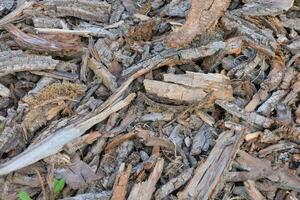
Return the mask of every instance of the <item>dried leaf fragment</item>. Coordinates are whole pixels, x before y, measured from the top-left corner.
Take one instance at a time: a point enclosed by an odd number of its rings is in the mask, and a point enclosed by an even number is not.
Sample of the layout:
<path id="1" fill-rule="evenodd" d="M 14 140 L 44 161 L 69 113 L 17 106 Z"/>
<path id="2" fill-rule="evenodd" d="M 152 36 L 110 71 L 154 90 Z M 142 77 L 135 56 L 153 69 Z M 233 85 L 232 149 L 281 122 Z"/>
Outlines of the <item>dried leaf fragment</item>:
<path id="1" fill-rule="evenodd" d="M 65 100 L 63 99 L 71 100 L 75 100 L 80 96 L 84 94 L 85 90 L 85 86 L 80 84 L 77 84 L 66 82 L 62 83 L 55 83 L 48 86 L 43 89 L 37 96 L 26 99 L 26 103 L 34 107 L 49 102 L 53 102 L 57 100 Z"/>
<path id="2" fill-rule="evenodd" d="M 38 95 L 34 97 L 30 97 L 26 99 L 26 103 L 30 104 L 30 111 L 26 114 L 22 123 L 23 127 L 30 132 L 35 132 L 39 128 L 47 123 L 47 121 L 51 120 L 63 110 L 67 105 L 64 101 L 70 101 L 76 100 L 83 95 L 85 91 L 85 85 L 75 84 L 66 82 L 64 83 L 55 83 L 44 88 Z"/>
<path id="3" fill-rule="evenodd" d="M 211 28 L 224 13 L 227 9 L 231 1 L 229 0 L 208 0 L 202 1 L 196 0 L 192 0 L 191 5 L 190 11 L 187 17 L 185 24 L 176 32 L 171 33 L 169 37 L 166 40 L 167 45 L 171 47 L 177 48 L 188 44 L 198 35 L 204 34 L 207 30 Z"/>

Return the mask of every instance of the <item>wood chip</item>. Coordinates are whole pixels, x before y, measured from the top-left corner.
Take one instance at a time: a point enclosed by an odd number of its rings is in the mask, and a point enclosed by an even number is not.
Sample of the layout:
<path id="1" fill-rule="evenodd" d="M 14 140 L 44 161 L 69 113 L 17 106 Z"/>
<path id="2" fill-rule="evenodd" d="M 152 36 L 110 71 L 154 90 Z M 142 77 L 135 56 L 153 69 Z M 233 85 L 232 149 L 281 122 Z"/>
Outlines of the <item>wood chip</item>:
<path id="1" fill-rule="evenodd" d="M 156 184 L 160 177 L 163 169 L 164 161 L 164 160 L 160 158 L 156 163 L 155 167 L 154 168 L 147 181 L 135 184 L 132 189 L 128 198 L 128 200 L 150 200 L 156 188 Z"/>
<path id="2" fill-rule="evenodd" d="M 190 198 L 206 200 L 212 197 L 213 193 L 217 192 L 216 190 L 218 186 L 224 184 L 223 179 L 223 174 L 227 168 L 237 152 L 242 141 L 244 137 L 244 131 L 235 133 L 229 132 L 225 132 L 220 135 L 215 145 L 206 161 L 198 166 L 195 170 L 193 178 L 189 182 L 183 191 L 179 192 L 178 195 L 179 199 L 185 199 Z"/>
<path id="3" fill-rule="evenodd" d="M 13 73 L 17 72 L 28 71 L 49 70 L 54 70 L 57 65 L 58 65 L 59 61 L 53 59 L 49 56 L 43 56 L 28 54 L 21 51 L 5 51 L 0 53 L 1 56 L 0 61 L 0 76 L 2 76 Z"/>
<path id="4" fill-rule="evenodd" d="M 214 26 L 216 22 L 224 13 L 229 5 L 230 1 L 228 0 L 213 0 L 205 1 L 191 0 L 191 7 L 185 23 L 179 30 L 175 32 L 170 34 L 166 40 L 167 45 L 171 47 L 175 47 L 177 48 L 188 44 L 198 35 L 206 33 L 206 31 Z"/>

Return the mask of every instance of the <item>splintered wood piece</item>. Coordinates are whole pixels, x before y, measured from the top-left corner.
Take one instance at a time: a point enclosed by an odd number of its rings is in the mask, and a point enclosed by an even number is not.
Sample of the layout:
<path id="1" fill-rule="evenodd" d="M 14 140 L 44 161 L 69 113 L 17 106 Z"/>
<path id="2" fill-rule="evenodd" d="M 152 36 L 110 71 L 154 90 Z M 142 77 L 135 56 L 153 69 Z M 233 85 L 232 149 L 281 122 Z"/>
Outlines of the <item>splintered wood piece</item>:
<path id="1" fill-rule="evenodd" d="M 52 59 L 51 56 L 44 56 L 29 54 L 27 54 L 21 51 L 5 51 L 0 53 L 0 76 L 2 76 L 13 73 L 18 72 L 27 71 L 48 70 L 54 70 L 57 65 L 58 65 L 59 61 L 57 60 Z"/>
<path id="2" fill-rule="evenodd" d="M 161 187 L 161 188 L 156 191 L 155 195 L 155 199 L 158 200 L 164 199 L 166 197 L 174 191 L 181 187 L 183 185 L 192 177 L 193 171 L 194 170 L 193 168 L 189 168 L 182 173 L 176 177 L 172 179 L 168 182 L 162 186 Z"/>
<path id="3" fill-rule="evenodd" d="M 59 29 L 43 28 L 35 28 L 35 29 L 37 32 L 38 33 L 56 34 L 67 34 L 78 35 L 84 37 L 89 37 L 91 36 L 93 32 L 88 30 L 71 30 Z"/>
<path id="4" fill-rule="evenodd" d="M 276 90 L 271 96 L 271 97 L 266 100 L 262 105 L 258 107 L 257 112 L 263 114 L 265 116 L 270 116 L 271 112 L 275 109 L 275 107 L 287 93 L 287 91 L 283 90 Z"/>
<path id="5" fill-rule="evenodd" d="M 161 175 L 163 170 L 164 160 L 165 159 L 159 158 L 156 163 L 154 168 L 149 177 L 148 180 L 140 183 L 135 184 L 132 189 L 128 198 L 128 200 L 151 200 L 151 198 L 156 189 L 155 186 Z"/>
<path id="6" fill-rule="evenodd" d="M 267 34 L 253 24 L 237 16 L 232 14 L 228 11 L 224 17 L 222 17 L 221 22 L 225 29 L 229 31 L 230 30 L 236 30 L 238 34 L 242 36 L 246 36 L 249 39 L 255 42 L 256 45 L 261 44 L 259 45 L 264 45 L 269 46 L 269 43 L 277 44 L 275 38 L 271 35 Z"/>
<path id="7" fill-rule="evenodd" d="M 151 112 L 151 113 L 143 115 L 141 118 L 141 121 L 171 121 L 174 117 L 174 113 L 170 112 L 158 112 L 160 113 L 155 112 Z"/>
<path id="8" fill-rule="evenodd" d="M 212 92 L 213 97 L 214 96 L 218 99 L 228 100 L 229 101 L 234 99 L 233 96 L 233 91 L 230 83 L 230 79 L 224 75 L 220 74 L 216 74 L 210 73 L 207 74 L 203 73 L 198 73 L 186 71 L 186 74 L 164 74 L 164 81 L 169 82 L 175 83 L 194 88 L 199 88 L 203 89 L 206 93 Z"/>
<path id="9" fill-rule="evenodd" d="M 256 132 L 250 133 L 245 136 L 245 140 L 246 142 L 249 141 L 253 140 L 259 137 L 259 136 L 263 134 L 263 132 L 258 131 Z"/>
<path id="10" fill-rule="evenodd" d="M 195 102 L 199 101 L 205 97 L 207 93 L 202 90 L 204 89 L 198 88 L 192 88 L 181 86 L 176 84 L 168 83 L 160 81 L 152 80 L 145 79 L 143 83 L 145 88 L 147 92 L 148 93 L 156 95 L 156 96 L 170 99 L 185 102 Z"/>
<path id="11" fill-rule="evenodd" d="M 179 30 L 170 34 L 166 40 L 168 46 L 177 48 L 189 44 L 197 35 L 201 35 L 205 33 L 209 29 L 216 24 L 217 20 L 224 14 L 228 7 L 231 1 L 229 0 L 209 0 L 205 1 L 193 0 L 191 2 L 191 7 L 185 23 Z"/>
<path id="12" fill-rule="evenodd" d="M 197 199 L 206 200 L 212 198 L 213 195 L 217 193 L 219 189 L 223 186 L 224 182 L 224 173 L 239 149 L 242 142 L 244 138 L 244 131 L 237 131 L 236 133 L 230 132 L 223 132 L 219 137 L 215 145 L 205 162 L 199 165 L 195 170 L 193 178 L 189 182 L 185 188 L 185 189 L 178 193 L 178 199 L 182 200 L 185 199 Z"/>
<path id="13" fill-rule="evenodd" d="M 0 20 L 0 29 L 5 25 L 9 23 L 11 23 L 18 19 L 23 13 L 24 10 L 29 8 L 35 3 L 33 2 L 27 2 L 26 0 L 23 4 L 13 11 L 4 17 Z"/>
<path id="14" fill-rule="evenodd" d="M 89 59 L 87 65 L 90 69 L 94 71 L 95 75 L 99 77 L 103 82 L 104 85 L 113 92 L 117 89 L 117 85 L 115 76 L 110 73 L 109 71 L 102 63 L 97 61 L 93 58 Z"/>
<path id="15" fill-rule="evenodd" d="M 220 50 L 226 49 L 226 45 L 227 44 L 223 41 L 215 41 L 217 42 L 212 42 L 206 45 L 198 47 L 185 49 L 178 51 L 178 53 L 182 59 L 186 59 L 187 60 L 192 59 L 196 59 L 214 55 L 216 53 Z M 229 50 L 230 48 L 231 47 L 227 47 Z"/>
<path id="16" fill-rule="evenodd" d="M 235 104 L 220 100 L 218 100 L 217 99 L 216 104 L 220 106 L 224 109 L 231 114 L 240 118 L 251 124 L 255 124 L 262 127 L 267 128 L 271 127 L 272 124 L 273 126 L 274 120 L 263 116 L 258 114 L 255 112 L 247 112 L 243 109 L 239 107 Z"/>
<path id="17" fill-rule="evenodd" d="M 119 171 L 115 179 L 114 185 L 113 188 L 113 193 L 111 199 L 112 200 L 125 200 L 126 198 L 127 188 L 130 174 L 132 170 L 132 166 L 129 164 L 125 172 L 124 170 L 125 166 L 124 162 L 123 164 L 121 164 Z"/>
<path id="18" fill-rule="evenodd" d="M 202 120 L 210 126 L 213 126 L 215 123 L 215 119 L 210 115 L 205 112 L 203 112 L 200 110 L 196 110 L 196 112 L 195 112 L 197 116 L 201 118 L 201 120 Z"/>
<path id="19" fill-rule="evenodd" d="M 265 159 L 260 159 L 256 158 L 244 151 L 239 151 L 236 159 L 235 160 L 243 170 L 244 169 L 248 171 L 234 172 L 229 172 L 226 175 L 226 180 L 229 181 L 238 182 L 250 180 L 257 180 L 262 178 L 266 178 L 274 182 L 273 184 L 280 188 L 287 190 L 291 190 L 300 191 L 300 178 L 295 175 L 296 171 L 285 167 L 282 168 L 278 166 L 272 169 L 272 165 L 270 161 Z"/>
<path id="20" fill-rule="evenodd" d="M 79 42 L 80 38 L 76 36 L 72 36 L 68 35 L 68 37 L 63 37 L 62 35 L 56 34 L 44 36 L 27 33 L 25 33 L 15 26 L 11 24 L 4 25 L 4 29 L 9 32 L 9 33 L 14 40 L 21 48 L 33 50 L 34 51 L 50 53 L 62 53 L 67 55 L 70 54 L 75 54 L 80 52 L 81 51 L 81 47 Z"/>
<path id="21" fill-rule="evenodd" d="M 271 145 L 259 151 L 259 155 L 260 157 L 264 157 L 273 152 L 276 152 L 286 150 L 293 149 L 297 147 L 297 144 L 292 142 L 286 141 L 280 141 L 279 143 Z"/>
<path id="22" fill-rule="evenodd" d="M 122 143 L 127 140 L 129 140 L 135 137 L 136 135 L 136 133 L 134 132 L 130 132 L 128 133 L 123 135 L 119 137 L 118 137 L 108 144 L 107 145 L 105 149 L 107 152 L 110 149 L 112 149 L 116 147 Z"/>
<path id="23" fill-rule="evenodd" d="M 146 146 L 159 147 L 165 148 L 174 151 L 176 151 L 176 146 L 170 139 L 166 138 L 156 137 L 152 136 L 151 132 L 147 130 L 139 128 L 136 128 L 137 133 L 136 136 L 139 137 Z"/>
<path id="24" fill-rule="evenodd" d="M 293 78 L 294 79 L 298 72 L 293 68 L 288 68 L 285 72 L 282 82 L 280 86 L 280 89 L 286 90 L 290 88 Z"/>
<path id="25" fill-rule="evenodd" d="M 67 17 L 67 16 L 79 18 L 86 20 L 89 20 L 101 22 L 108 22 L 110 14 L 111 8 L 110 4 L 104 1 L 86 0 L 47 0 L 42 2 L 45 6 L 44 10 L 44 14 L 54 17 Z"/>
<path id="26" fill-rule="evenodd" d="M 110 115 L 129 105 L 136 95 L 132 93 L 125 98 L 125 99 L 115 103 L 114 105 L 96 113 L 96 114 L 91 113 L 84 117 L 81 117 L 82 120 L 74 124 L 71 123 L 70 125 L 60 128 L 50 135 L 47 136 L 40 141 L 32 145 L 23 152 L 10 160 L 0 165 L 0 175 L 4 175 L 27 166 L 49 156 L 59 152 L 63 147 L 64 145 L 83 134 L 89 129 L 96 124 L 106 119 Z"/>
<path id="27" fill-rule="evenodd" d="M 64 80 L 75 81 L 78 79 L 78 75 L 74 73 L 65 72 L 61 71 L 47 71 L 49 72 L 43 71 L 31 71 L 32 74 L 38 75 L 40 76 L 53 78 L 58 79 Z"/>
<path id="28" fill-rule="evenodd" d="M 246 191 L 249 196 L 251 200 L 266 200 L 266 199 L 256 187 L 255 183 L 256 182 L 252 180 L 248 180 L 244 182 L 245 187 Z"/>
<path id="29" fill-rule="evenodd" d="M 280 84 L 283 78 L 283 77 L 285 70 L 285 64 L 283 55 L 277 55 L 272 61 L 272 69 L 269 74 L 267 78 L 268 79 L 265 79 L 261 85 L 261 87 L 258 92 L 254 95 L 252 99 L 247 105 L 245 108 L 245 111 L 250 112 L 254 111 L 259 104 L 267 99 L 270 92 L 276 89 Z"/>
<path id="30" fill-rule="evenodd" d="M 285 98 L 282 103 L 290 105 L 291 104 L 295 102 L 296 102 L 298 94 L 300 91 L 300 74 L 298 71 L 297 77 L 296 75 L 295 80 L 292 86 L 291 85 L 292 90 L 289 92 Z"/>

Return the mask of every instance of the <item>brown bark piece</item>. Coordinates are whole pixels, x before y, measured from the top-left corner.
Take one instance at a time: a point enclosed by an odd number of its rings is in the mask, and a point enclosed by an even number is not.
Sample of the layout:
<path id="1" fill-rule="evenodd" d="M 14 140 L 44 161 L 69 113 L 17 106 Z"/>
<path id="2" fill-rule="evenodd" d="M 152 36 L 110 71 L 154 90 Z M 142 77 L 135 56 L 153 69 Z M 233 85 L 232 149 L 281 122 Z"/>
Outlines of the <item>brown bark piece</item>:
<path id="1" fill-rule="evenodd" d="M 159 179 L 162 173 L 164 163 L 164 159 L 160 158 L 156 163 L 156 164 L 154 168 L 147 181 L 140 183 L 134 185 L 128 198 L 128 200 L 151 200 L 152 195 L 155 191 L 155 186 Z"/>
<path id="2" fill-rule="evenodd" d="M 207 1 L 192 0 L 191 5 L 190 11 L 187 17 L 184 25 L 176 32 L 171 33 L 166 40 L 168 46 L 176 48 L 181 47 L 188 44 L 198 35 L 204 34 L 207 30 L 211 28 L 224 13 L 227 9 L 230 3 L 230 0 L 205 0 Z"/>
<path id="3" fill-rule="evenodd" d="M 244 182 L 244 183 L 246 191 L 251 200 L 266 200 L 266 199 L 260 192 L 256 187 L 255 182 L 256 181 L 249 180 L 247 181 Z"/>
<path id="4" fill-rule="evenodd" d="M 79 38 L 74 36 L 62 37 L 62 35 L 52 35 L 44 36 L 25 33 L 15 26 L 11 24 L 8 24 L 4 26 L 5 30 L 9 32 L 9 33 L 18 45 L 22 48 L 40 52 L 54 53 L 59 54 L 57 53 L 62 53 L 66 55 L 70 55 L 78 53 L 81 51 L 81 47 L 79 42 Z"/>
<path id="5" fill-rule="evenodd" d="M 215 145 L 205 162 L 199 165 L 195 171 L 193 178 L 189 182 L 185 189 L 178 193 L 178 197 L 180 200 L 187 199 L 197 199 L 206 200 L 212 197 L 213 194 L 217 192 L 217 187 L 224 184 L 223 176 L 225 171 L 239 149 L 244 137 L 244 131 L 240 131 L 235 133 L 231 132 L 223 132 L 219 137 Z"/>
<path id="6" fill-rule="evenodd" d="M 105 150 L 108 151 L 110 149 L 112 149 L 116 147 L 125 141 L 133 138 L 137 135 L 136 134 L 135 132 L 130 132 L 126 134 L 119 137 L 115 139 L 106 146 Z"/>
<path id="7" fill-rule="evenodd" d="M 88 59 L 88 61 L 87 66 L 94 71 L 95 75 L 99 77 L 103 82 L 103 83 L 106 87 L 112 91 L 114 91 L 117 89 L 117 85 L 115 76 L 113 76 L 105 66 L 100 62 L 99 62 L 92 58 L 93 59 Z"/>
<path id="8" fill-rule="evenodd" d="M 131 93 L 123 100 L 121 100 L 113 105 L 113 106 L 89 115 L 88 114 L 84 117 L 81 116 L 79 122 L 75 123 L 65 127 L 59 127 L 53 134 L 52 130 L 50 133 L 53 135 L 47 135 L 38 142 L 34 143 L 22 153 L 13 158 L 7 162 L 0 165 L 0 175 L 3 175 L 24 167 L 25 167 L 42 159 L 58 152 L 62 149 L 64 145 L 85 133 L 89 129 L 96 124 L 106 119 L 110 115 L 129 105 L 135 97 L 135 93 Z"/>
<path id="9" fill-rule="evenodd" d="M 127 188 L 130 174 L 132 170 L 132 166 L 130 165 L 127 167 L 126 171 L 124 171 L 125 165 L 121 165 L 120 168 L 119 173 L 118 173 L 116 178 L 115 181 L 113 188 L 113 193 L 111 199 L 112 200 L 125 200 L 126 198 Z"/>

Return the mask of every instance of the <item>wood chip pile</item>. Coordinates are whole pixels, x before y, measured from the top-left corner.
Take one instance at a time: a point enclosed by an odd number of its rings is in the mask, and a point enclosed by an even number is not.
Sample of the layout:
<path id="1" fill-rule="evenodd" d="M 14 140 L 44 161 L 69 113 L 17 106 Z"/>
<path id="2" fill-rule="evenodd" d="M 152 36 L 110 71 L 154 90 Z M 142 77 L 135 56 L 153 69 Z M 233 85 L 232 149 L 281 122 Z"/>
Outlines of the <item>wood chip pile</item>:
<path id="1" fill-rule="evenodd" d="M 1 0 L 0 5 L 0 199 L 7 200 L 56 200 L 126 200 L 187 200 L 191 199 L 204 200 L 212 199 L 219 200 L 300 200 L 300 0 L 31 0 Z"/>

